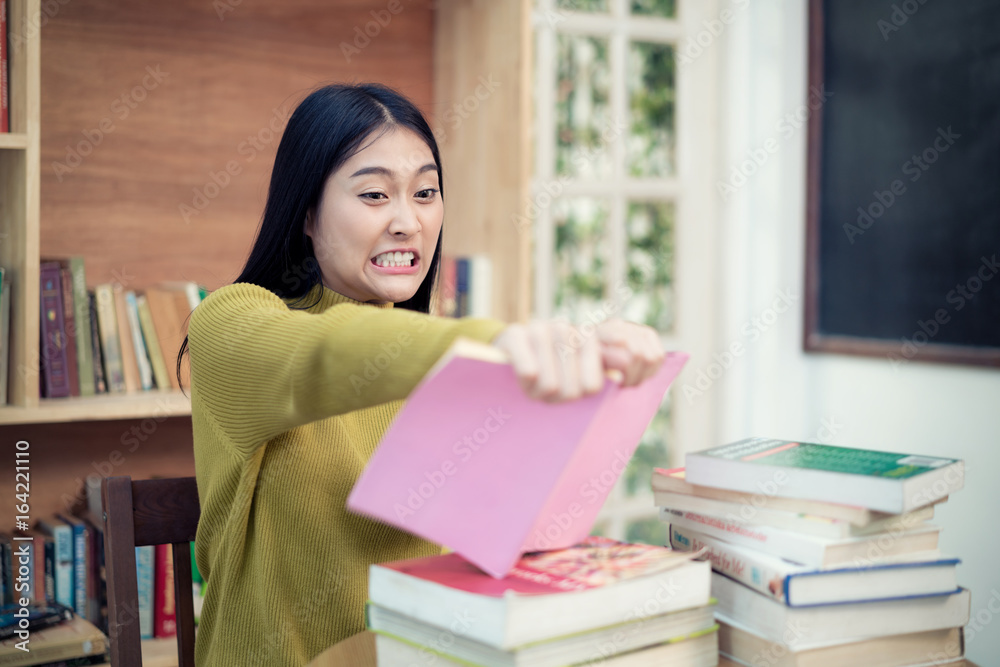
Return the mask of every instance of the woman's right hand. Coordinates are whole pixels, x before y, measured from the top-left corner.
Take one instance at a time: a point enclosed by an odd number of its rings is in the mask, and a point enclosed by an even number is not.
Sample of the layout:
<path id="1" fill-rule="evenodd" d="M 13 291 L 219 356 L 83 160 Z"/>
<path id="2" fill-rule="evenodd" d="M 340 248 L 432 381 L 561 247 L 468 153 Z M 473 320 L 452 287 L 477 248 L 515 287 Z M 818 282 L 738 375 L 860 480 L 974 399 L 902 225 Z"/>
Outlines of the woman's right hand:
<path id="1" fill-rule="evenodd" d="M 654 375 L 661 366 L 664 354 L 658 335 L 652 328 L 621 320 L 616 319 L 600 322 L 589 334 L 570 324 L 558 321 L 534 321 L 527 324 L 510 324 L 493 340 L 493 344 L 508 354 L 522 388 L 532 398 L 553 402 L 573 399 L 598 392 L 603 386 L 605 371 L 615 371 L 624 386 L 632 386 Z"/>

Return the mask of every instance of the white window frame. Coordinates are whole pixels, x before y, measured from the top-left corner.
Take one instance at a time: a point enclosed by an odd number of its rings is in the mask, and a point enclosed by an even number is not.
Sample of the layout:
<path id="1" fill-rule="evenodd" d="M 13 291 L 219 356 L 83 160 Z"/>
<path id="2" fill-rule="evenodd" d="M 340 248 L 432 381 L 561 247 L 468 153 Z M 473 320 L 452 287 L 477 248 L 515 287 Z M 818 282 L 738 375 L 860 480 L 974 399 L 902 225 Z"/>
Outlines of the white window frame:
<path id="1" fill-rule="evenodd" d="M 555 297 L 552 191 L 562 198 L 584 196 L 604 199 L 609 203 L 607 264 L 604 278 L 608 286 L 625 284 L 626 217 L 629 200 L 673 203 L 675 211 L 674 330 L 661 336 L 666 349 L 689 351 L 692 360 L 671 392 L 671 450 L 664 467 L 683 467 L 684 453 L 708 447 L 715 441 L 715 391 L 690 402 L 681 392 L 687 373 L 694 379 L 699 363 L 712 356 L 717 306 L 716 201 L 712 184 L 717 169 L 718 63 L 722 46 L 717 34 L 702 35 L 709 21 L 719 18 L 717 0 L 677 0 L 677 19 L 629 16 L 629 0 L 608 0 L 609 14 L 585 13 L 556 8 L 556 0 L 537 0 L 532 16 L 536 53 L 534 72 L 535 117 L 534 121 L 535 155 L 532 196 L 537 204 L 534 235 L 534 317 L 551 318 Z M 626 175 L 625 146 L 627 130 L 610 142 L 611 176 L 597 180 L 556 178 L 555 170 L 556 40 L 559 33 L 607 38 L 611 77 L 610 108 L 612 122 L 627 122 L 629 117 L 626 84 L 629 40 L 672 45 L 677 56 L 676 85 L 674 177 L 635 179 Z M 630 521 L 657 517 L 651 493 L 627 497 L 621 482 L 610 494 L 598 518 L 608 536 L 621 540 Z M 607 298 L 618 299 L 617 290 L 610 289 Z M 681 60 L 680 53 L 698 54 Z"/>

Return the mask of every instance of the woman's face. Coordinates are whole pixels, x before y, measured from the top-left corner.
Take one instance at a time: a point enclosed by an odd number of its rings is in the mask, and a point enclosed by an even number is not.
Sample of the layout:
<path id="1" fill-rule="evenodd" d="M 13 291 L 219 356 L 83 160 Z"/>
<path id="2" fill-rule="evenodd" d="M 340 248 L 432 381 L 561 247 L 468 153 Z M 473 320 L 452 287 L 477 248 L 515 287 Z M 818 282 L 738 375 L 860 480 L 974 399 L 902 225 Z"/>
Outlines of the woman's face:
<path id="1" fill-rule="evenodd" d="M 328 177 L 317 209 L 307 218 L 305 231 L 312 241 L 325 286 L 343 295 L 361 302 L 380 303 L 406 301 L 414 295 L 428 272 L 441 228 L 443 217 L 443 203 L 440 196 L 437 168 L 429 147 L 419 136 L 409 129 L 397 126 L 372 141 L 366 138 L 361 149 Z"/>

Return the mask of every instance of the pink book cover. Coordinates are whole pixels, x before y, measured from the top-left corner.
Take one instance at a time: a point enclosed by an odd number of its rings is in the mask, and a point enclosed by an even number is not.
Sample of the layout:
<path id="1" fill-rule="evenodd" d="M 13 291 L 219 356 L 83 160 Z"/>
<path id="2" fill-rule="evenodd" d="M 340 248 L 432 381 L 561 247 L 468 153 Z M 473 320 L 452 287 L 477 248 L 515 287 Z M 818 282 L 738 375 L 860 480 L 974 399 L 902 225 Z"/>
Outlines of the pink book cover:
<path id="1" fill-rule="evenodd" d="M 635 387 L 622 387 L 608 379 L 599 393 L 573 401 L 553 404 L 532 400 L 523 393 L 509 364 L 457 355 L 435 368 L 412 393 L 359 478 L 347 502 L 348 508 L 452 549 L 494 577 L 504 577 L 524 552 L 571 547 L 587 536 L 604 501 L 629 460 L 670 385 L 689 357 L 683 352 L 668 353 L 657 375 Z M 489 347 L 465 341 L 466 346 Z"/>
<path id="2" fill-rule="evenodd" d="M 501 598 L 509 594 L 528 595 L 543 595 L 599 588 L 636 577 L 653 575 L 676 567 L 696 557 L 699 553 L 678 551 L 665 547 L 642 544 L 629 544 L 601 537 L 589 536 L 579 543 L 566 549 L 530 553 L 521 557 L 505 577 L 498 579 L 487 575 L 455 553 L 384 563 L 379 566 L 454 589 L 485 596 Z"/>

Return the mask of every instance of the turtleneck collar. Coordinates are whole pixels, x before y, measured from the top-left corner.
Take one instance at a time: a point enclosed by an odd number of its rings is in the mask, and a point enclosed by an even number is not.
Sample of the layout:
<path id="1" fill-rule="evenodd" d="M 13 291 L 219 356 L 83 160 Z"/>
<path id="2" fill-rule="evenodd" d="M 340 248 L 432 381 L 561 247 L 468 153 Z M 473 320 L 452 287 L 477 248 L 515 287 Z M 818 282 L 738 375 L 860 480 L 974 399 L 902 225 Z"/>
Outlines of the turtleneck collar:
<path id="1" fill-rule="evenodd" d="M 301 300 L 297 299 L 293 301 L 305 304 L 310 304 L 316 301 L 318 294 L 318 301 L 306 311 L 313 313 L 321 313 L 335 305 L 346 303 L 361 305 L 384 309 L 391 309 L 395 305 L 391 302 L 382 304 L 374 304 L 357 301 L 332 290 L 321 283 L 317 283 Z"/>

